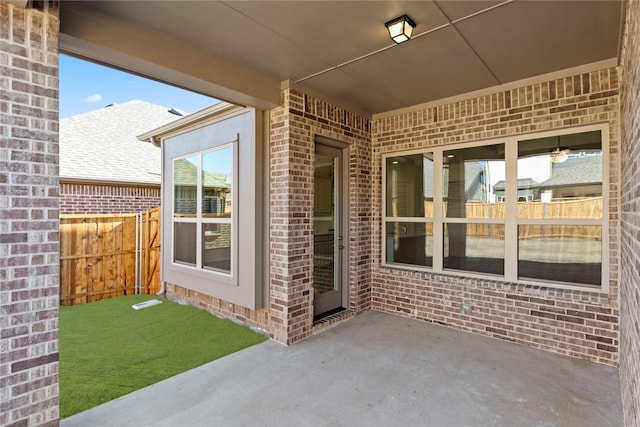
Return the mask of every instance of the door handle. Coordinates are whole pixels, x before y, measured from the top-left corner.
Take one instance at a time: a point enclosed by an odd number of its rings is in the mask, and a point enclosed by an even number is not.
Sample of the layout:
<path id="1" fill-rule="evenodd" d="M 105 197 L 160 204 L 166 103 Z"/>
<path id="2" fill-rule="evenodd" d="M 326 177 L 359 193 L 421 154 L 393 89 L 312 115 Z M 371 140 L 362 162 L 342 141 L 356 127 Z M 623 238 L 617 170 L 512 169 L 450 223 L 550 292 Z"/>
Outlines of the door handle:
<path id="1" fill-rule="evenodd" d="M 338 249 L 340 250 L 344 249 L 344 246 L 342 244 L 342 236 L 338 236 Z"/>

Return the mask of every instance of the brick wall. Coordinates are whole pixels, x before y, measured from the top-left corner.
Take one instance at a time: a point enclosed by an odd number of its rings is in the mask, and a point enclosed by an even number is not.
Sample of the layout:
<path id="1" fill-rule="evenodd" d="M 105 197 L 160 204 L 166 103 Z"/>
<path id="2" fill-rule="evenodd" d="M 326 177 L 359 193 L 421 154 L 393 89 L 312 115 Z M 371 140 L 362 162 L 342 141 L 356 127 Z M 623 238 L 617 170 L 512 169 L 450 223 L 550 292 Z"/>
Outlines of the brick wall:
<path id="1" fill-rule="evenodd" d="M 618 267 L 619 259 L 618 235 L 619 175 L 619 85 L 617 69 L 606 70 L 559 79 L 485 96 L 374 120 L 372 130 L 373 153 L 374 207 L 376 216 L 374 242 L 381 242 L 381 186 L 382 180 L 381 155 L 389 152 L 480 140 L 594 123 L 608 122 L 610 126 L 610 223 L 608 252 L 610 265 L 609 295 L 520 285 L 492 280 L 474 279 L 380 267 L 381 249 L 379 244 L 375 246 L 372 286 L 372 309 L 419 319 L 559 353 L 612 365 L 618 364 L 619 333 L 618 329 L 619 307 Z M 471 303 L 475 309 L 469 314 L 461 313 L 460 304 L 463 300 Z"/>
<path id="2" fill-rule="evenodd" d="M 94 214 L 117 213 L 133 213 L 147 210 L 159 206 L 161 200 L 159 187 L 120 186 L 102 185 L 61 183 L 60 188 L 60 214 Z"/>
<path id="3" fill-rule="evenodd" d="M 57 3 L 36 2 L 41 10 L 17 8 L 0 0 L 0 123 L 0 331 L 0 425 L 58 425 L 58 254 L 59 250 L 58 217 L 58 32 L 59 25 Z"/>
<path id="4" fill-rule="evenodd" d="M 622 159 L 621 194 L 621 266 L 620 273 L 621 295 L 621 313 L 620 374 L 625 422 L 626 426 L 640 426 L 640 172 L 638 165 L 640 158 L 640 3 L 636 0 L 629 0 L 627 9 L 625 37 L 621 63 L 623 68 L 621 102 L 621 155 Z"/>
<path id="5" fill-rule="evenodd" d="M 261 332 L 273 339 L 274 337 L 271 327 L 271 316 L 267 309 L 251 310 L 218 298 L 195 291 L 172 283 L 168 283 L 166 289 L 166 295 L 168 299 L 179 302 L 185 302 L 191 305 L 202 308 L 208 311 L 224 318 L 232 319 Z"/>
<path id="6" fill-rule="evenodd" d="M 286 89 L 283 93 L 283 106 L 270 111 L 270 179 L 271 191 L 269 200 L 271 213 L 270 236 L 270 263 L 269 304 L 267 309 L 254 311 L 171 284 L 167 288 L 169 297 L 183 300 L 264 331 L 274 340 L 288 344 L 310 335 L 313 329 L 313 169 L 315 134 L 352 144 L 349 150 L 349 192 L 350 200 L 348 225 L 350 234 L 349 263 L 349 308 L 356 313 L 368 308 L 370 299 L 369 289 L 371 253 L 371 204 L 370 199 L 372 184 L 369 173 L 371 166 L 370 120 L 294 90 Z"/>
<path id="7" fill-rule="evenodd" d="M 271 297 L 270 310 L 280 323 L 278 329 L 280 340 L 290 343 L 304 338 L 312 333 L 313 315 L 313 221 L 315 136 L 319 135 L 350 144 L 349 153 L 349 272 L 349 308 L 357 313 L 369 307 L 369 279 L 371 244 L 371 213 L 370 204 L 371 184 L 369 172 L 371 167 L 370 120 L 293 89 L 287 89 L 283 91 L 284 100 L 283 107 L 271 113 L 271 168 L 270 172 L 271 192 Z"/>

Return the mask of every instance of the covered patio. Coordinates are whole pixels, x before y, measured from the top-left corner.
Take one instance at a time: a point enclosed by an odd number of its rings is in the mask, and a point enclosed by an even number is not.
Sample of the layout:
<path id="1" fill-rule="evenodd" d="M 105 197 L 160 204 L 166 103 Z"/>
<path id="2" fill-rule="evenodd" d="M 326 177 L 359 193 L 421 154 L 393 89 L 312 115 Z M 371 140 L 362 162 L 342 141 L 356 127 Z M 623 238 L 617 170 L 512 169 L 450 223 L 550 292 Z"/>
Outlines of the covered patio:
<path id="1" fill-rule="evenodd" d="M 60 426 L 142 426 L 210 425 L 239 426 L 257 425 L 274 426 L 410 426 L 619 426 L 623 424 L 619 381 L 617 369 L 435 325 L 372 311 L 368 311 L 295 345 L 287 347 L 268 341 L 197 368 L 62 421 Z"/>
<path id="2" fill-rule="evenodd" d="M 3 334 L 0 338 L 0 425 L 58 425 L 59 184 L 59 53 L 66 54 L 129 71 L 223 100 L 213 116 L 207 108 L 180 122 L 180 128 L 157 128 L 142 138 L 163 147 L 163 293 L 168 299 L 189 303 L 261 331 L 273 340 L 68 420 L 62 425 L 320 425 L 640 425 L 640 121 L 640 2 L 636 0 L 593 1 L 271 1 L 66 1 L 0 0 L 0 206 L 0 306 Z M 406 15 L 415 26 L 411 39 L 399 45 L 391 40 L 386 24 Z M 193 199 L 176 176 L 183 158 L 196 168 Z M 207 182 L 205 173 L 229 176 L 229 186 Z M 186 213 L 175 207 L 192 200 Z"/>

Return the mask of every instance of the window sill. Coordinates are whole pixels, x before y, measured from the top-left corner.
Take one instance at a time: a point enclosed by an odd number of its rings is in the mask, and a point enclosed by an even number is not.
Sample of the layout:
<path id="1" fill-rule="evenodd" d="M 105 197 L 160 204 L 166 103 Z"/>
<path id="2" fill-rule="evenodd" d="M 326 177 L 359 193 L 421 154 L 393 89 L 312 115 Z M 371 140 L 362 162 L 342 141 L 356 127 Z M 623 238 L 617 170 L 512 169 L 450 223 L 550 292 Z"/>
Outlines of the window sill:
<path id="1" fill-rule="evenodd" d="M 436 271 L 430 268 L 422 268 L 415 266 L 398 264 L 380 263 L 380 269 L 387 273 L 392 274 L 396 271 L 399 270 L 421 274 L 430 274 L 436 276 L 451 278 L 458 278 L 462 280 L 469 279 L 473 279 L 500 284 L 519 286 L 532 289 L 535 288 L 546 289 L 552 291 L 567 291 L 573 293 L 579 293 L 586 296 L 591 295 L 595 297 L 608 299 L 609 295 L 609 291 L 590 285 L 586 285 L 557 282 L 530 280 L 507 281 L 503 276 L 487 274 L 476 274 L 459 270 L 454 270 Z"/>

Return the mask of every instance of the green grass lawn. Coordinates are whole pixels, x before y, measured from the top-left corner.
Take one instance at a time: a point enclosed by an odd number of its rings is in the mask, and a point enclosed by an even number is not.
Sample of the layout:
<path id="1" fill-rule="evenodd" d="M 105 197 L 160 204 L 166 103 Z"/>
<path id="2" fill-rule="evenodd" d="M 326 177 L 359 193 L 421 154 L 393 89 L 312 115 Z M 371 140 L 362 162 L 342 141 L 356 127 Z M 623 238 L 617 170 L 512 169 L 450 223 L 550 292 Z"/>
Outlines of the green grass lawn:
<path id="1" fill-rule="evenodd" d="M 162 304 L 139 310 L 132 309 L 132 304 L 156 298 L 148 295 L 139 295 L 113 298 L 88 304 L 60 308 L 60 416 L 64 418 L 226 355 L 266 340 L 264 336 L 228 320 L 220 319 L 201 309 L 177 304 L 161 298 Z"/>

